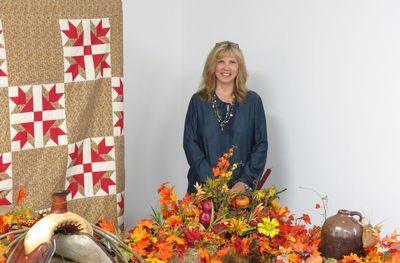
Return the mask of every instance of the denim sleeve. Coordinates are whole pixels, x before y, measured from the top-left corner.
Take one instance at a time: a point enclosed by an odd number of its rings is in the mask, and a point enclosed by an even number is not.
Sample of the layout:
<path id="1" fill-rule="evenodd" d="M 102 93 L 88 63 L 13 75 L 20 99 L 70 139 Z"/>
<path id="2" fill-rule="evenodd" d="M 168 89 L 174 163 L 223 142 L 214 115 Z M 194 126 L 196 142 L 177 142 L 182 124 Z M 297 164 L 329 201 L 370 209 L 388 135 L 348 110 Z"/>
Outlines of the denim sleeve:
<path id="1" fill-rule="evenodd" d="M 245 163 L 239 178 L 239 182 L 240 181 L 253 188 L 255 184 L 261 175 L 264 169 L 266 162 L 268 146 L 267 133 L 266 121 L 265 114 L 262 101 L 260 97 L 258 97 L 255 103 L 255 112 L 254 135 L 254 144 L 252 147 L 252 151 L 249 160 Z"/>
<path id="2" fill-rule="evenodd" d="M 184 135 L 183 145 L 186 157 L 190 167 L 194 170 L 198 178 L 196 178 L 198 182 L 202 183 L 206 182 L 207 178 L 212 176 L 212 170 L 211 166 L 209 162 L 206 158 L 204 152 L 201 147 L 200 139 L 197 132 L 197 123 L 198 113 L 196 107 L 196 99 L 194 95 L 189 104 L 185 120 Z"/>

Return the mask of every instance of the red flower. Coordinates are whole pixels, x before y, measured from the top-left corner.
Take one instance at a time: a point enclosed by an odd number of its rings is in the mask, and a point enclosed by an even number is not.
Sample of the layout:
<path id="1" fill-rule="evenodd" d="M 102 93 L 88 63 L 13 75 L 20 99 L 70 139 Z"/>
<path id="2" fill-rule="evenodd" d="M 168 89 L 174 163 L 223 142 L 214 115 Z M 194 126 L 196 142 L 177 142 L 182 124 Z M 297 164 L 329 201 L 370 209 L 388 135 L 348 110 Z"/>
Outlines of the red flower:
<path id="1" fill-rule="evenodd" d="M 198 241 L 202 240 L 202 237 L 199 228 L 197 227 L 192 230 L 186 229 L 184 231 L 184 238 L 188 246 L 194 246 L 195 242 Z"/>

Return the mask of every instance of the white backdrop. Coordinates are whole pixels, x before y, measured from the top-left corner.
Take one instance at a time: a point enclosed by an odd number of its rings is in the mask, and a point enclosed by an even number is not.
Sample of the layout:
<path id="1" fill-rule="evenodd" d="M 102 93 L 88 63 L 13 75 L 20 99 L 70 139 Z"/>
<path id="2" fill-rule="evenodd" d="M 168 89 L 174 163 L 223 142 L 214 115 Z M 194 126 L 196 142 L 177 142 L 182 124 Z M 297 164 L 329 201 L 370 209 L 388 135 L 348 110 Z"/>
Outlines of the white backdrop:
<path id="1" fill-rule="evenodd" d="M 186 174 L 188 168 L 182 147 L 183 126 L 187 105 L 192 94 L 197 89 L 204 61 L 215 42 L 229 40 L 239 43 L 245 55 L 250 75 L 248 86 L 260 94 L 266 108 L 269 141 L 268 164 L 273 170 L 267 185 L 275 184 L 278 189 L 288 188 L 282 195 L 282 202 L 296 214 L 309 213 L 316 224 L 321 224 L 323 219 L 314 207 L 320 200 L 317 194 L 299 187 L 309 187 L 328 197 L 328 215 L 334 214 L 341 208 L 360 211 L 375 224 L 384 222 L 384 232 L 392 232 L 400 223 L 399 198 L 400 130 L 400 1 L 340 0 L 333 1 L 309 0 L 302 1 L 290 0 L 201 0 L 151 0 L 145 1 L 129 0 L 124 2 L 126 146 L 126 222 L 129 229 L 136 221 L 150 215 L 152 206 L 156 206 L 158 186 L 166 181 L 173 182 L 180 197 L 184 195 L 187 185 Z"/>

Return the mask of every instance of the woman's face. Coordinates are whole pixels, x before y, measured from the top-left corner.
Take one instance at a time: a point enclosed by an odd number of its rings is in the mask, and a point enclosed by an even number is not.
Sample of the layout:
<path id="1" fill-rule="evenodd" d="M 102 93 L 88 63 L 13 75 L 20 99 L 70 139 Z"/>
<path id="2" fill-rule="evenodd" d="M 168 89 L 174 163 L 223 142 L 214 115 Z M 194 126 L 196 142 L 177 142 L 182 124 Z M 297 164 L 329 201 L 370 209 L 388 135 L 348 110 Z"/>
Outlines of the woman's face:
<path id="1" fill-rule="evenodd" d="M 239 66 L 238 63 L 237 59 L 231 56 L 227 55 L 217 60 L 215 75 L 217 79 L 217 84 L 224 84 L 222 85 L 230 84 L 234 84 L 235 79 L 238 73 Z"/>

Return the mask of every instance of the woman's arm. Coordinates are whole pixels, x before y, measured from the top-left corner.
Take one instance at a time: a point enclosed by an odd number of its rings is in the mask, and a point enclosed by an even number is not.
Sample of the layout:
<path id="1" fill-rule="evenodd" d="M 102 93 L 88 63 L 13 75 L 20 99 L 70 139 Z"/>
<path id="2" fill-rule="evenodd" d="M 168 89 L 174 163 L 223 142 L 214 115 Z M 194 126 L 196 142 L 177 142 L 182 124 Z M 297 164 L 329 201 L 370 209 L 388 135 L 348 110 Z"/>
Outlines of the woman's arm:
<path id="1" fill-rule="evenodd" d="M 252 147 L 252 152 L 250 157 L 248 161 L 246 162 L 239 178 L 239 181 L 246 184 L 248 186 L 253 188 L 256 182 L 262 174 L 266 163 L 267 154 L 268 146 L 267 134 L 266 121 L 263 105 L 261 98 L 257 95 L 257 99 L 255 102 L 255 108 L 254 115 L 255 113 L 254 132 L 254 144 Z"/>
<path id="2" fill-rule="evenodd" d="M 198 137 L 197 128 L 198 113 L 196 107 L 196 99 L 194 94 L 189 104 L 185 120 L 184 135 L 183 145 L 186 157 L 189 164 L 192 169 L 194 169 L 198 177 L 196 180 L 201 183 L 205 183 L 206 179 L 212 176 L 212 172 L 211 166 L 209 162 L 205 157 L 204 153 L 200 146 L 200 138 Z"/>

